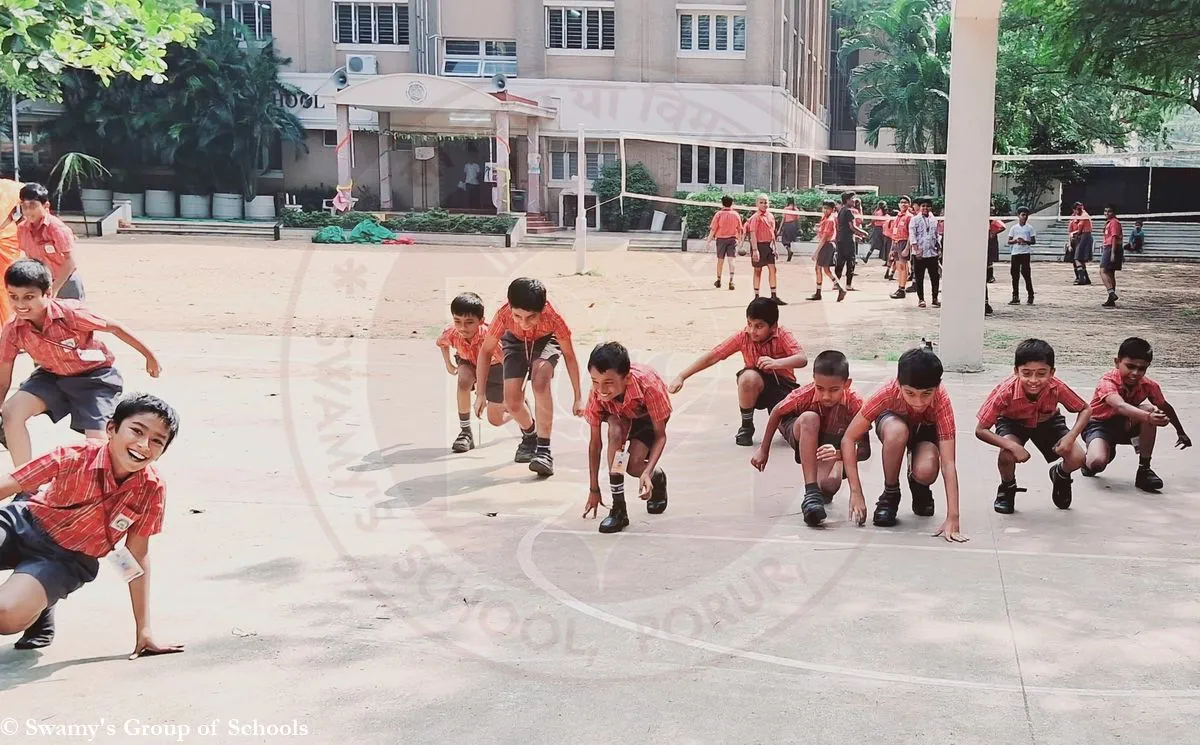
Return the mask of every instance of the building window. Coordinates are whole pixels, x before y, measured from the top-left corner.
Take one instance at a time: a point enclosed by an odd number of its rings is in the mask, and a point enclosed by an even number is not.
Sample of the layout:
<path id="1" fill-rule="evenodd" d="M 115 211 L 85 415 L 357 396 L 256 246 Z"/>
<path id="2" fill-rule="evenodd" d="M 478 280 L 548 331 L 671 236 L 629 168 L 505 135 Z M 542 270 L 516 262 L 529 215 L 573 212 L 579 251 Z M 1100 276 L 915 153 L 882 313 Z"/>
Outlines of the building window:
<path id="1" fill-rule="evenodd" d="M 746 16 L 726 14 L 688 11 L 679 13 L 679 51 L 684 52 L 717 55 L 723 54 L 742 55 L 746 52 Z"/>
<path id="2" fill-rule="evenodd" d="M 218 26 L 229 22 L 244 24 L 255 40 L 265 40 L 271 36 L 273 31 L 270 0 L 200 0 L 200 7 L 208 12 Z"/>
<path id="3" fill-rule="evenodd" d="M 745 183 L 745 151 L 740 149 L 714 148 L 707 146 L 679 145 L 679 182 L 681 186 L 711 185 L 744 187 Z"/>
<path id="4" fill-rule="evenodd" d="M 600 51 L 615 51 L 615 11 L 610 8 L 586 7 L 566 7 L 546 7 L 546 27 L 545 31 L 546 47 L 550 49 Z"/>
<path id="5" fill-rule="evenodd" d="M 332 148 L 337 146 L 337 130 L 323 130 L 323 146 Z"/>
<path id="6" fill-rule="evenodd" d="M 550 181 L 564 181 L 578 178 L 578 168 L 577 139 L 554 139 L 549 142 L 550 156 Z M 610 140 L 585 140 L 586 179 L 592 181 L 598 178 L 603 167 L 610 162 L 616 162 L 618 158 L 618 142 Z"/>
<path id="7" fill-rule="evenodd" d="M 384 45 L 398 45 L 405 46 L 410 43 L 409 18 L 409 7 L 407 3 L 339 3 L 333 5 L 335 42 L 341 44 Z"/>
<path id="8" fill-rule="evenodd" d="M 491 77 L 499 72 L 511 77 L 517 75 L 517 65 L 516 42 L 504 40 L 474 40 L 446 39 L 444 45 L 443 75 L 461 77 Z"/>

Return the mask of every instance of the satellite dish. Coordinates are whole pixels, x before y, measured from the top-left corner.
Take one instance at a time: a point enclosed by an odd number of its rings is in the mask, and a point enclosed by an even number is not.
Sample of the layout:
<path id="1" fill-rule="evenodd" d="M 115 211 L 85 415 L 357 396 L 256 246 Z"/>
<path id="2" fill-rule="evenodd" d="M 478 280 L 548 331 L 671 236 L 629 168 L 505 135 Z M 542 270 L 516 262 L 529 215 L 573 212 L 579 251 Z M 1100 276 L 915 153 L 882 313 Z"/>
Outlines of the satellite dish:
<path id="1" fill-rule="evenodd" d="M 497 91 L 504 91 L 507 87 L 507 77 L 502 73 L 496 73 L 492 79 L 492 86 Z"/>

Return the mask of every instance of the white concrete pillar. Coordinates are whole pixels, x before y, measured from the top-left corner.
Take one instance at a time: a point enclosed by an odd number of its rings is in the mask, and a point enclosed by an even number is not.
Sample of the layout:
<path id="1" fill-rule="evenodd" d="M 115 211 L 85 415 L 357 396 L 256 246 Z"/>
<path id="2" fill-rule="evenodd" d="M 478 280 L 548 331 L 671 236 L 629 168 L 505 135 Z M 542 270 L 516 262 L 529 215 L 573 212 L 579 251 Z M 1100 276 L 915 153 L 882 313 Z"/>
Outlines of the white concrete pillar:
<path id="1" fill-rule="evenodd" d="M 496 138 L 496 182 L 495 193 L 493 202 L 498 212 L 506 212 L 511 211 L 511 181 L 510 162 L 511 158 L 510 131 L 510 114 L 506 111 L 501 111 L 496 114 L 495 124 Z"/>
<path id="2" fill-rule="evenodd" d="M 1000 0 L 958 0 L 954 5 L 952 25 L 953 50 L 951 66 L 946 182 L 945 256 L 939 354 L 947 371 L 981 371 L 983 356 L 987 228 L 991 194 L 995 88 Z"/>
<path id="3" fill-rule="evenodd" d="M 337 187 L 348 187 L 352 182 L 351 155 L 351 133 L 349 119 L 349 106 L 338 104 L 336 108 L 336 125 L 337 143 L 335 148 L 337 164 Z"/>
<path id="4" fill-rule="evenodd" d="M 540 118 L 531 116 L 528 118 L 527 133 L 527 139 L 528 147 L 526 212 L 532 214 L 539 214 L 543 212 L 542 201 L 542 181 L 541 170 L 542 166 L 540 148 Z"/>
<path id="5" fill-rule="evenodd" d="M 393 207 L 390 161 L 393 139 L 390 133 L 390 112 L 378 112 L 378 121 L 379 179 L 380 209 L 389 212 Z"/>

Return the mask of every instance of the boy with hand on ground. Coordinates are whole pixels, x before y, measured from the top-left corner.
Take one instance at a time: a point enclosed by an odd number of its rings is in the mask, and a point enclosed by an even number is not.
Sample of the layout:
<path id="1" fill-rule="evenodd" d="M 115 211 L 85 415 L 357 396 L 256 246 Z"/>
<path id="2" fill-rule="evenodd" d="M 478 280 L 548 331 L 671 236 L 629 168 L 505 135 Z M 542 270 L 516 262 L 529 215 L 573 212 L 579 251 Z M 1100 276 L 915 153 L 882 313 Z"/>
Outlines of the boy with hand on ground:
<path id="1" fill-rule="evenodd" d="M 0 509 L 0 568 L 14 571 L 0 587 L 0 634 L 24 633 L 16 648 L 27 649 L 49 646 L 54 636 L 53 609 L 56 603 L 97 577 L 99 559 L 108 555 L 127 580 L 135 623 L 135 644 L 130 658 L 183 651 L 183 646 L 159 645 L 153 638 L 149 621 L 149 538 L 162 530 L 165 484 L 153 465 L 178 434 L 178 417 L 171 407 L 156 397 L 139 393 L 121 400 L 106 428 L 108 438 L 60 448 L 27 463 L 0 481 L 0 500 L 47 485 L 46 490 L 20 502 L 14 501 Z"/>
<path id="2" fill-rule="evenodd" d="M 833 274 L 833 267 L 837 261 L 836 256 L 835 236 L 837 231 L 837 225 L 838 215 L 835 203 L 831 200 L 825 200 L 823 204 L 823 215 L 818 224 L 816 240 L 818 247 L 814 262 L 815 269 L 816 289 L 814 293 L 808 300 L 821 300 L 823 278 L 828 277 L 838 292 L 837 302 L 841 302 L 846 298 L 847 291 Z"/>
<path id="3" fill-rule="evenodd" d="M 564 358 L 574 395 L 572 411 L 576 417 L 582 413 L 580 374 L 569 327 L 547 299 L 545 286 L 534 278 L 518 278 L 509 284 L 506 303 L 496 312 L 479 349 L 475 370 L 489 369 L 497 344 L 503 349 L 504 404 L 521 429 L 522 436 L 513 461 L 529 464 L 529 469 L 544 478 L 554 474 L 550 444 L 553 422 L 553 401 L 551 383 L 560 354 Z M 526 379 L 531 380 L 535 402 L 535 414 L 530 413 L 524 402 L 524 384 Z M 476 375 L 476 400 L 486 398 L 487 377 Z"/>
<path id="4" fill-rule="evenodd" d="M 1016 347 L 1013 375 L 995 388 L 978 412 L 976 438 L 1000 449 L 997 465 L 1001 480 L 993 508 L 999 514 L 1012 514 L 1015 510 L 1015 495 L 1026 490 L 1016 487 L 1016 464 L 1028 461 L 1032 457 L 1024 445 L 1031 439 L 1048 463 L 1052 463 L 1049 473 L 1052 485 L 1052 502 L 1060 509 L 1068 509 L 1072 502 L 1071 474 L 1084 464 L 1084 452 L 1077 441 L 1090 420 L 1091 407 L 1055 374 L 1054 350 L 1048 343 L 1039 339 L 1027 339 Z M 1068 429 L 1064 417 L 1058 409 L 1060 403 L 1070 412 L 1078 414 L 1073 427 Z"/>
<path id="5" fill-rule="evenodd" d="M 826 519 L 825 507 L 840 488 L 844 473 L 841 448 L 842 437 L 852 419 L 862 406 L 862 399 L 852 387 L 847 359 L 843 353 L 827 349 L 815 357 L 813 368 L 813 382 L 791 392 L 771 413 L 762 442 L 751 459 L 751 464 L 760 471 L 764 471 L 769 458 L 771 442 L 777 429 L 792 448 L 797 462 L 801 464 L 805 485 L 805 494 L 801 506 L 802 515 L 806 524 L 815 528 Z M 864 435 L 857 444 L 857 460 L 866 460 L 870 455 L 869 439 Z"/>
<path id="6" fill-rule="evenodd" d="M 23 186 L 20 192 L 22 221 L 17 226 L 18 245 L 27 258 L 39 261 L 48 267 L 52 275 L 51 297 L 85 300 L 85 293 L 73 255 L 75 240 L 73 231 L 58 217 L 50 213 L 50 195 L 45 187 L 37 183 L 30 183 Z"/>
<path id="7" fill-rule="evenodd" d="M 695 361 L 674 379 L 668 388 L 671 394 L 679 393 L 687 379 L 740 351 L 745 367 L 737 373 L 738 398 L 741 415 L 741 424 L 735 436 L 735 443 L 740 446 L 752 446 L 755 428 L 753 420 L 755 409 L 771 410 L 798 386 L 794 370 L 806 366 L 807 358 L 801 346 L 790 332 L 778 325 L 779 309 L 772 300 L 756 297 L 746 308 L 747 325 Z"/>
<path id="8" fill-rule="evenodd" d="M 759 297 L 762 271 L 763 267 L 768 267 L 768 276 L 771 293 L 771 301 L 779 305 L 788 304 L 777 296 L 777 277 L 775 244 L 776 236 L 776 224 L 774 216 L 769 210 L 769 200 L 767 194 L 760 194 L 756 201 L 756 211 L 745 221 L 744 232 L 751 245 L 751 262 L 753 269 L 753 282 L 755 297 Z"/>
<path id="9" fill-rule="evenodd" d="M 720 289 L 723 269 L 725 258 L 729 259 L 729 290 L 734 290 L 734 271 L 737 246 L 743 236 L 743 223 L 740 215 L 733 207 L 733 199 L 726 195 L 721 198 L 722 208 L 715 213 L 710 224 L 710 230 L 706 238 L 706 245 L 712 246 L 715 238 L 717 262 L 714 287 Z"/>
<path id="10" fill-rule="evenodd" d="M 930 348 L 909 349 L 899 359 L 897 377 L 879 388 L 867 399 L 841 439 L 842 461 L 851 489 L 850 509 L 852 518 L 862 525 L 866 518 L 866 507 L 856 457 L 857 440 L 866 434 L 873 422 L 883 450 L 884 489 L 874 510 L 873 524 L 880 527 L 893 527 L 897 522 L 897 512 L 901 501 L 900 472 L 906 450 L 909 457 L 908 478 L 914 514 L 923 517 L 933 516 L 935 507 L 930 485 L 936 480 L 940 468 L 945 487 L 947 516 L 935 535 L 953 543 L 969 540 L 960 533 L 959 486 L 956 464 L 956 431 L 951 401 L 941 381 L 943 370 L 940 360 Z"/>
<path id="11" fill-rule="evenodd" d="M 602 450 L 601 423 L 608 423 L 608 446 L 607 461 L 612 500 L 609 514 L 599 525 L 599 533 L 617 533 L 629 525 L 624 493 L 625 473 L 639 479 L 639 497 L 645 501 L 648 514 L 663 514 L 668 504 L 666 473 L 657 466 L 667 444 L 666 427 L 672 410 L 666 385 L 660 375 L 649 366 L 631 363 L 626 347 L 616 342 L 599 344 L 592 352 L 588 364 L 592 387 L 584 415 L 590 427 L 588 458 L 590 487 L 583 518 L 596 517 L 599 506 L 603 505 L 599 481 L 599 472 Z"/>
<path id="12" fill-rule="evenodd" d="M 477 382 L 477 368 L 478 352 L 487 334 L 484 303 L 476 293 L 466 292 L 454 298 L 450 306 L 453 322 L 438 338 L 436 344 L 440 350 L 448 373 L 457 377 L 457 409 L 460 430 L 452 445 L 452 452 L 459 453 L 466 452 L 476 447 L 470 421 L 472 406 L 471 396 Z M 486 379 L 485 397 L 478 400 L 475 407 L 476 415 L 481 415 L 486 402 L 488 422 L 493 426 L 500 427 L 509 420 L 504 405 L 504 387 L 502 358 L 498 348 L 491 356 Z M 450 350 L 454 350 L 454 360 L 450 356 Z"/>
<path id="13" fill-rule="evenodd" d="M 105 427 L 123 387 L 123 378 L 113 366 L 114 356 L 94 334 L 98 331 L 109 332 L 142 354 L 150 377 L 158 377 L 162 370 L 159 362 L 143 342 L 119 323 L 94 313 L 77 300 L 62 300 L 51 297 L 51 274 L 41 262 L 25 259 L 12 264 L 4 274 L 6 288 L 15 317 L 0 331 L 0 396 L 6 396 L 10 386 L 14 360 L 21 351 L 28 353 L 37 367 L 16 393 L 5 401 L 0 411 L 7 448 L 16 467 L 30 461 L 32 451 L 27 423 L 30 418 L 46 413 L 55 423 L 70 414 L 72 429 L 91 439 L 105 439 Z"/>
<path id="14" fill-rule="evenodd" d="M 1132 444 L 1139 457 L 1139 466 L 1136 473 L 1135 486 L 1140 490 L 1152 492 L 1163 489 L 1163 481 L 1150 467 L 1158 428 L 1171 424 L 1178 434 L 1176 445 L 1180 450 L 1191 447 L 1192 443 L 1184 430 L 1176 412 L 1166 399 L 1159 384 L 1145 375 L 1153 359 L 1151 345 L 1146 340 L 1131 336 L 1121 344 L 1114 362 L 1115 368 L 1104 375 L 1096 387 L 1091 404 L 1091 418 L 1083 433 L 1087 450 L 1085 464 L 1081 471 L 1084 476 L 1091 477 L 1105 470 L 1115 457 L 1117 444 Z"/>

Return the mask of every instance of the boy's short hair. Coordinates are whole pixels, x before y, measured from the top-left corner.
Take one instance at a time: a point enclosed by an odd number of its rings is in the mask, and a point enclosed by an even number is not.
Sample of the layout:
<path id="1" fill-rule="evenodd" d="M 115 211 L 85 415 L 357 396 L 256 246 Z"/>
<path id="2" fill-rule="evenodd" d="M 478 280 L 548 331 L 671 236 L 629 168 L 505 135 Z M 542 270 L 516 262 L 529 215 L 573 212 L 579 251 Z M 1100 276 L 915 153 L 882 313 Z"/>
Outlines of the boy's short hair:
<path id="1" fill-rule="evenodd" d="M 836 203 L 832 200 L 824 200 L 822 204 L 823 207 L 836 209 Z"/>
<path id="2" fill-rule="evenodd" d="M 728 208 L 733 205 L 733 199 L 728 195 L 724 195 L 721 199 L 721 203 L 723 207 Z"/>
<path id="3" fill-rule="evenodd" d="M 813 364 L 813 374 L 830 376 L 845 380 L 849 379 L 849 366 L 847 358 L 842 352 L 835 350 L 825 350 L 817 355 Z"/>
<path id="4" fill-rule="evenodd" d="M 887 202 L 883 200 L 879 200 L 876 204 L 876 209 L 881 208 L 886 210 L 890 207 Z"/>
<path id="5" fill-rule="evenodd" d="M 899 202 L 903 202 L 907 201 L 911 203 L 912 201 L 910 197 L 907 195 L 905 195 L 900 197 Z"/>
<path id="6" fill-rule="evenodd" d="M 5 272 L 4 279 L 6 286 L 17 288 L 38 288 L 44 293 L 48 293 L 51 287 L 52 279 L 49 269 L 39 261 L 32 259 L 22 259 L 11 264 Z"/>
<path id="7" fill-rule="evenodd" d="M 1151 346 L 1149 342 L 1139 337 L 1129 337 L 1122 342 L 1119 348 L 1117 355 L 1118 359 L 1126 358 L 1140 360 L 1144 360 L 1149 363 L 1153 361 L 1153 355 Z"/>
<path id="8" fill-rule="evenodd" d="M 1080 208 L 1084 208 L 1085 205 L 1081 202 L 1078 202 L 1078 201 L 1073 204 L 1072 209 Z"/>
<path id="9" fill-rule="evenodd" d="M 452 315 L 459 316 L 472 316 L 481 319 L 485 317 L 485 306 L 480 296 L 473 292 L 464 292 L 455 297 L 452 301 L 450 307 Z"/>
<path id="10" fill-rule="evenodd" d="M 1053 347 L 1046 341 L 1034 338 L 1030 338 L 1018 344 L 1015 351 L 1014 368 L 1031 363 L 1044 363 L 1053 369 L 1055 366 L 1055 353 Z"/>
<path id="11" fill-rule="evenodd" d="M 1115 215 L 1118 211 L 1116 205 L 1112 203 L 1107 203 L 1104 208 L 1106 210 L 1111 210 Z"/>
<path id="12" fill-rule="evenodd" d="M 1138 224 L 1142 224 L 1144 223 L 1144 219 L 1140 218 L 1138 218 L 1134 220 L 1135 225 Z"/>
<path id="13" fill-rule="evenodd" d="M 26 184 L 19 190 L 19 199 L 22 201 L 37 201 L 41 203 L 46 204 L 50 202 L 50 195 L 48 189 L 40 183 L 31 182 Z"/>
<path id="14" fill-rule="evenodd" d="M 507 301 L 511 307 L 533 313 L 541 313 L 546 307 L 546 290 L 544 286 L 539 280 L 532 278 L 518 278 L 511 282 L 507 291 Z"/>
<path id="15" fill-rule="evenodd" d="M 1031 212 L 1030 208 L 1024 206 L 1020 206 L 1017 210 L 1017 214 L 1020 215 L 1022 214 L 1029 215 Z"/>
<path id="16" fill-rule="evenodd" d="M 141 413 L 150 413 L 159 417 L 167 427 L 169 432 L 164 451 L 177 436 L 179 429 L 179 419 L 175 410 L 163 400 L 150 394 L 142 393 L 134 393 L 123 396 L 116 406 L 111 421 L 116 430 L 124 420 Z"/>
<path id="17" fill-rule="evenodd" d="M 909 350 L 902 354 L 898 362 L 897 379 L 900 385 L 923 390 L 936 388 L 941 382 L 943 373 L 943 366 L 936 353 L 926 347 L 917 347 Z"/>
<path id="18" fill-rule="evenodd" d="M 841 200 L 843 204 L 847 204 L 856 197 L 856 193 L 852 191 L 846 191 L 841 194 Z"/>
<path id="19" fill-rule="evenodd" d="M 613 341 L 599 344 L 592 350 L 588 362 L 588 369 L 601 373 L 613 371 L 622 376 L 627 375 L 630 371 L 631 363 L 628 351 L 623 345 L 618 342 Z"/>
<path id="20" fill-rule="evenodd" d="M 768 298 L 759 297 L 752 300 L 748 305 L 746 311 L 746 316 L 748 320 L 759 320 L 768 323 L 769 326 L 774 326 L 778 323 L 779 317 L 779 307 L 775 302 Z"/>

